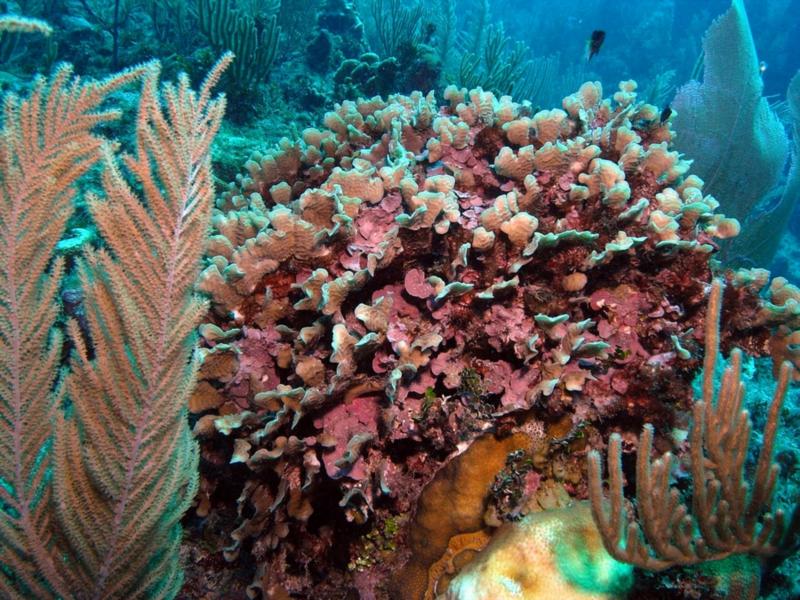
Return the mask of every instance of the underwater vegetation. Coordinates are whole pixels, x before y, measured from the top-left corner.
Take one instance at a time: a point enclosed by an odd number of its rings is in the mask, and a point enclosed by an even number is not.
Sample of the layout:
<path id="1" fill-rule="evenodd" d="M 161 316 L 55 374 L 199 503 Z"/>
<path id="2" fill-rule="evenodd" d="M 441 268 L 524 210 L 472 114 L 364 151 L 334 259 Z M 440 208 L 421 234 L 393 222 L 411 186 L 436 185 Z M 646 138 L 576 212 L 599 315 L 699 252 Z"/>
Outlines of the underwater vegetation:
<path id="1" fill-rule="evenodd" d="M 374 0 L 199 0 L 27 1 L 4 5 L 0 21 L 3 99 L 0 175 L 0 598 L 291 598 L 408 600 L 794 598 L 800 561 L 797 383 L 800 378 L 800 288 L 793 283 L 800 146 L 800 74 L 753 31 L 742 0 L 735 0 L 714 20 L 700 11 L 679 36 L 663 25 L 677 19 L 681 1 L 625 6 L 641 20 L 641 52 L 657 58 L 665 40 L 698 39 L 674 44 L 675 62 L 624 60 L 623 8 L 589 5 L 581 17 L 558 19 L 562 8 L 534 2 L 527 17 L 541 17 L 537 38 L 521 38 L 511 2 Z M 756 48 L 763 45 L 782 78 L 779 86 Z M 781 18 L 775 6 L 752 15 L 755 24 Z"/>
<path id="2" fill-rule="evenodd" d="M 211 73 L 198 94 L 191 90 L 187 77 L 158 91 L 158 66 L 151 63 L 98 82 L 82 82 L 64 65 L 48 79 L 40 78 L 28 98 L 6 96 L 0 156 L 3 248 L 0 271 L 0 336 L 3 346 L 0 380 L 2 396 L 0 520 L 0 594 L 7 598 L 104 598 L 175 597 L 183 579 L 176 549 L 181 539 L 180 519 L 191 503 L 197 487 L 197 448 L 186 421 L 186 400 L 194 386 L 193 339 L 205 302 L 193 292 L 212 196 L 210 146 L 224 113 L 224 100 L 210 98 L 211 90 L 232 57 L 226 54 Z M 99 161 L 103 161 L 103 199 L 91 195 L 86 202 L 106 247 L 86 252 L 74 267 L 81 282 L 81 319 L 70 319 L 65 332 L 54 326 L 60 309 L 57 299 L 66 260 L 54 254 L 71 212 L 75 181 Z M 110 93 L 133 82 L 141 82 L 136 154 L 117 157 L 107 139 L 92 133 L 94 127 L 120 116 L 116 111 L 99 109 Z M 67 373 L 62 367 L 65 336 L 73 346 Z"/>

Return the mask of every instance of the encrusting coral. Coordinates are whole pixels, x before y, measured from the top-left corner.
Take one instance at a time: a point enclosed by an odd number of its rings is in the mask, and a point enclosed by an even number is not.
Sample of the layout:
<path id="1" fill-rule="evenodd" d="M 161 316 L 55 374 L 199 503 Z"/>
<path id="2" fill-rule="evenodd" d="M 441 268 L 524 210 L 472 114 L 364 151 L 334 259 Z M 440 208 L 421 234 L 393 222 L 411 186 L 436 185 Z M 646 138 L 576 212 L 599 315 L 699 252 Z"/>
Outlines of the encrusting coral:
<path id="1" fill-rule="evenodd" d="M 192 402 L 204 462 L 198 515 L 210 514 L 225 485 L 239 493 L 239 522 L 225 556 L 233 561 L 245 547 L 261 566 L 254 586 L 304 594 L 346 588 L 381 596 L 392 571 L 408 557 L 402 553 L 351 573 L 335 564 L 358 555 L 363 535 L 400 516 L 413 516 L 422 491 L 441 467 L 488 431 L 499 439 L 524 432 L 536 477 L 563 482 L 569 494 L 586 497 L 581 454 L 588 442 L 599 447 L 613 417 L 624 431 L 635 431 L 645 418 L 656 425 L 680 423 L 691 400 L 691 381 L 700 364 L 706 298 L 716 240 L 737 235 L 739 224 L 717 212 L 718 204 L 671 145 L 673 133 L 657 107 L 637 101 L 635 82 L 625 81 L 611 99 L 604 99 L 599 83 L 586 83 L 557 109 L 533 113 L 530 105 L 480 90 L 447 88 L 441 107 L 431 93 L 344 102 L 325 116 L 325 129 L 306 129 L 298 141 L 283 140 L 275 150 L 254 156 L 236 182 L 218 199 L 201 287 L 211 297 L 213 310 L 203 330 L 201 384 Z M 772 282 L 769 300 L 758 297 L 770 276 L 757 270 L 732 273 L 721 340 L 724 349 L 734 342 L 752 354 L 794 358 L 800 291 L 785 282 Z M 429 583 L 420 567 L 415 581 L 408 581 L 407 597 L 421 597 Z M 413 519 L 396 540 L 414 538 Z M 563 431 L 557 436 L 544 434 L 555 421 Z"/>

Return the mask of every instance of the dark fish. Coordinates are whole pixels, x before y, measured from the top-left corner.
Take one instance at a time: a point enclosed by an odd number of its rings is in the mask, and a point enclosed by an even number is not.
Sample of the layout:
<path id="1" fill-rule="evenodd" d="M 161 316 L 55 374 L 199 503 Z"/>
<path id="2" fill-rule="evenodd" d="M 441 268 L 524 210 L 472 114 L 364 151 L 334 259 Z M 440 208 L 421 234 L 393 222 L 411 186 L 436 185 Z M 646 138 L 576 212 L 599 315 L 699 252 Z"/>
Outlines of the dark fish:
<path id="1" fill-rule="evenodd" d="M 594 30 L 588 43 L 588 60 L 591 60 L 595 55 L 599 53 L 601 47 L 605 39 L 605 35 L 606 35 L 604 30 Z"/>
<path id="2" fill-rule="evenodd" d="M 672 113 L 672 110 L 670 105 L 668 103 L 662 111 L 660 117 L 660 123 L 663 123 L 662 124 L 668 120 Z"/>

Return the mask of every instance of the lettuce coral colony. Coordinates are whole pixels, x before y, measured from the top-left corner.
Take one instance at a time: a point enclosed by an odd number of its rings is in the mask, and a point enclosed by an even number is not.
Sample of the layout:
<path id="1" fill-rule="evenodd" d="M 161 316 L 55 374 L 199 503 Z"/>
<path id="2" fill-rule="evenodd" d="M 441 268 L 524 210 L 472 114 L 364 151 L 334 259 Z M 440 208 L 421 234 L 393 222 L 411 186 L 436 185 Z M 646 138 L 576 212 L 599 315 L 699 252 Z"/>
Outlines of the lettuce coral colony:
<path id="1" fill-rule="evenodd" d="M 298 141 L 283 140 L 273 152 L 253 156 L 240 176 L 218 200 L 200 288 L 212 298 L 213 314 L 203 329 L 201 382 L 190 404 L 203 455 L 199 515 L 211 515 L 230 488 L 240 491 L 227 559 L 247 553 L 260 565 L 252 591 L 327 595 L 338 589 L 356 589 L 365 597 L 429 597 L 442 587 L 436 566 L 455 536 L 492 529 L 549 505 L 546 496 L 586 497 L 585 449 L 601 447 L 611 430 L 636 433 L 645 419 L 659 427 L 685 428 L 693 379 L 701 363 L 706 300 L 718 240 L 738 235 L 739 223 L 717 212 L 719 205 L 672 146 L 673 132 L 657 107 L 637 100 L 636 83 L 624 80 L 610 99 L 603 99 L 600 83 L 587 83 L 563 101 L 563 109 L 542 110 L 478 89 L 447 88 L 440 106 L 432 93 L 344 102 L 326 115 L 323 129 L 306 129 Z M 721 335 L 723 349 L 734 343 L 753 354 L 795 360 L 800 290 L 762 270 L 729 272 Z"/>

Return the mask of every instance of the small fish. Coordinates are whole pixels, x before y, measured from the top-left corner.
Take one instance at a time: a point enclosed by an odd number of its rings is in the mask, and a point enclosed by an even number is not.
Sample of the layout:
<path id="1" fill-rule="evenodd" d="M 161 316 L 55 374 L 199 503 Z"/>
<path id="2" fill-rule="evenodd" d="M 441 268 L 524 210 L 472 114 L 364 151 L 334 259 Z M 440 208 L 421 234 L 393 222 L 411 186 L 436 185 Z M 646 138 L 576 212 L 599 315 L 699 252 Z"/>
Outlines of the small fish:
<path id="1" fill-rule="evenodd" d="M 606 35 L 604 30 L 594 30 L 591 35 L 591 37 L 588 42 L 588 58 L 589 62 L 595 55 L 599 53 L 601 47 L 605 39 L 605 35 Z"/>
<path id="2" fill-rule="evenodd" d="M 762 74 L 767 70 L 768 66 L 767 62 L 763 60 L 759 62 L 759 72 Z"/>
<path id="3" fill-rule="evenodd" d="M 660 114 L 660 123 L 662 124 L 666 122 L 669 118 L 671 116 L 672 112 L 671 105 L 667 104 Z"/>
<path id="4" fill-rule="evenodd" d="M 435 37 L 437 30 L 436 24 L 432 22 L 427 22 L 423 27 L 423 39 L 427 44 Z"/>

